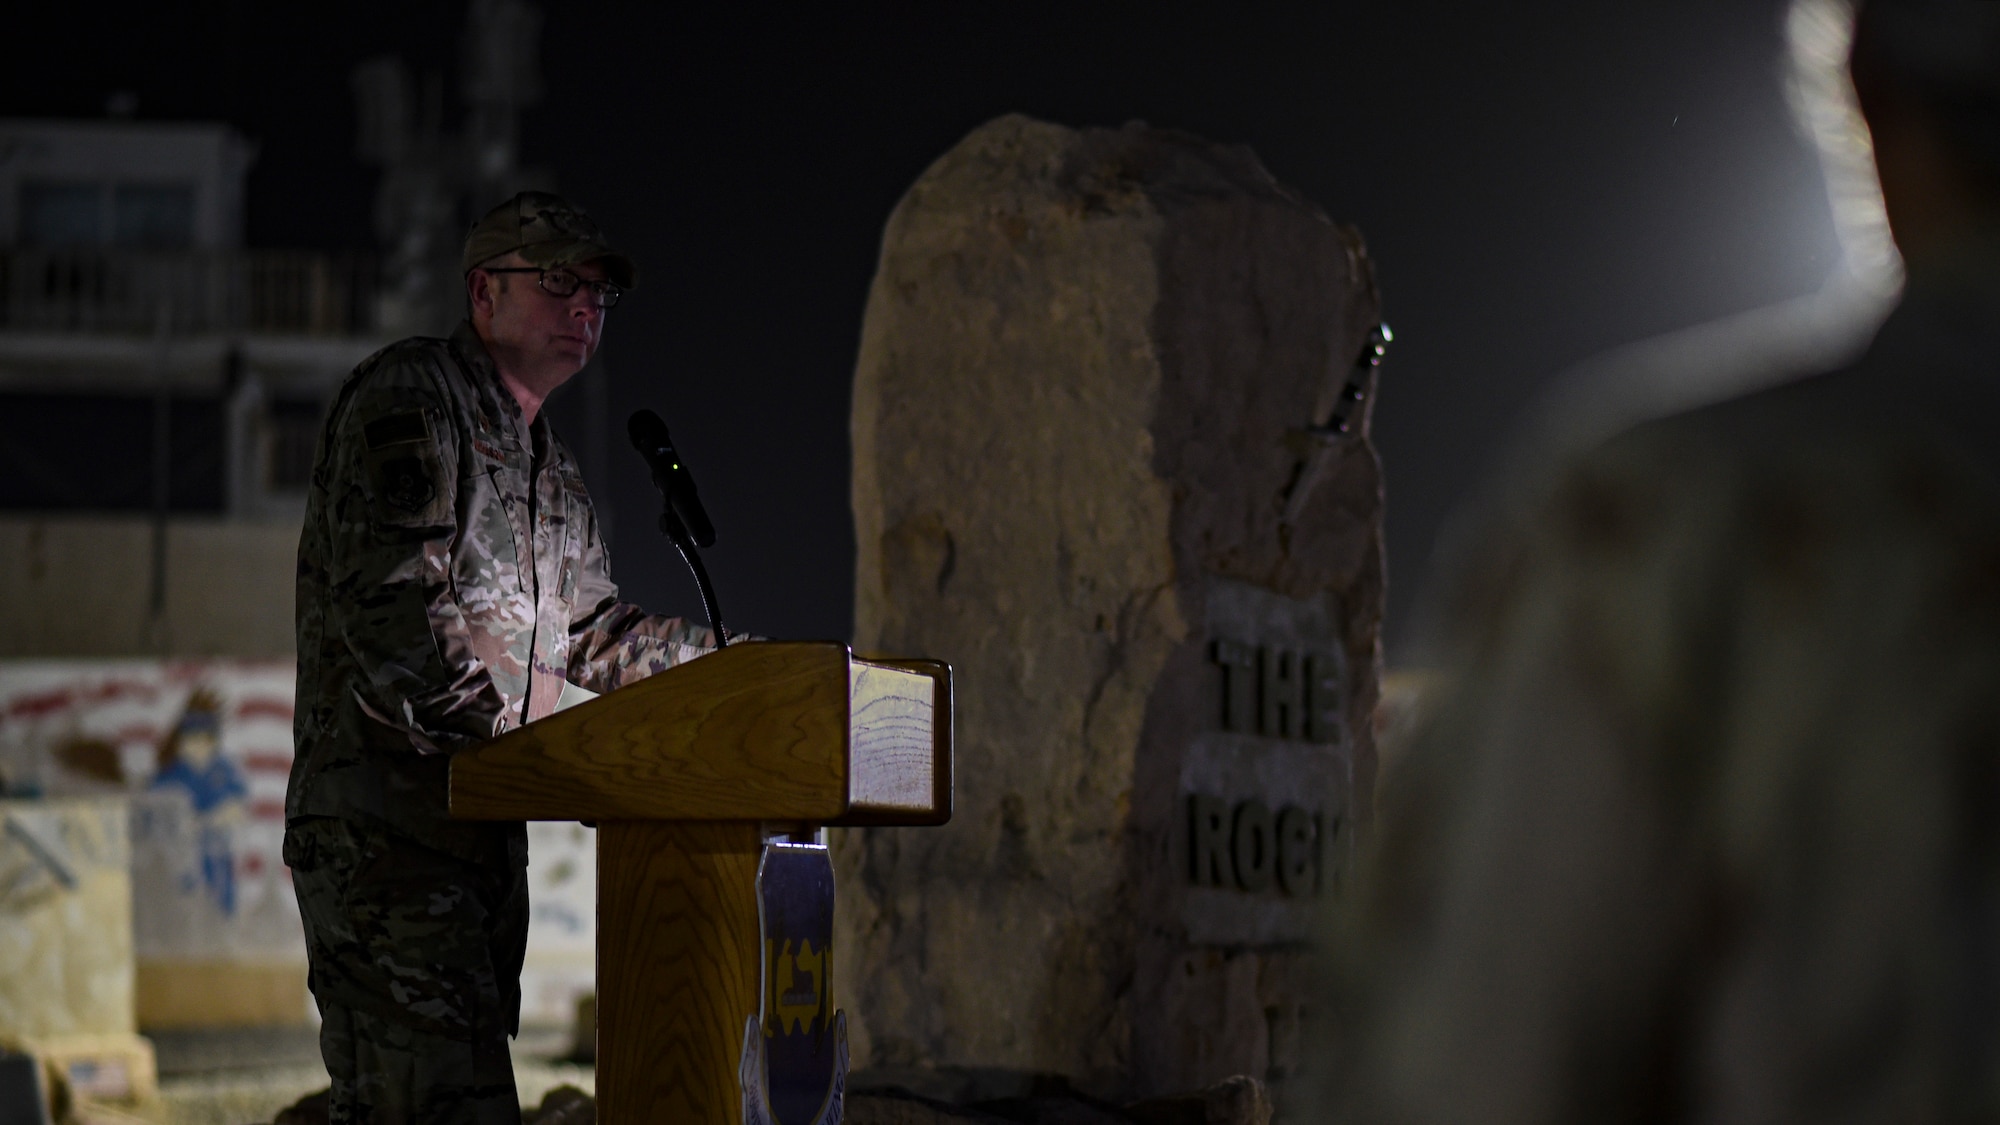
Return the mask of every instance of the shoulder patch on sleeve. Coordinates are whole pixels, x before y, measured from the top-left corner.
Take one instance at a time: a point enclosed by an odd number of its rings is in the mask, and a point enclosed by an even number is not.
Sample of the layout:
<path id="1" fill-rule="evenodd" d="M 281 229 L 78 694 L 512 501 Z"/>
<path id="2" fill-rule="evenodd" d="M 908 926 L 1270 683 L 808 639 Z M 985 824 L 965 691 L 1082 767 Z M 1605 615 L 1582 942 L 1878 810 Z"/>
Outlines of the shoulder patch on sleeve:
<path id="1" fill-rule="evenodd" d="M 410 455 L 387 461 L 382 468 L 384 498 L 392 506 L 412 516 L 422 512 L 436 495 L 432 474 L 423 459 Z"/>
<path id="2" fill-rule="evenodd" d="M 379 450 L 390 445 L 428 441 L 431 436 L 430 420 L 422 409 L 396 412 L 366 423 L 363 429 L 365 444 L 370 451 Z"/>

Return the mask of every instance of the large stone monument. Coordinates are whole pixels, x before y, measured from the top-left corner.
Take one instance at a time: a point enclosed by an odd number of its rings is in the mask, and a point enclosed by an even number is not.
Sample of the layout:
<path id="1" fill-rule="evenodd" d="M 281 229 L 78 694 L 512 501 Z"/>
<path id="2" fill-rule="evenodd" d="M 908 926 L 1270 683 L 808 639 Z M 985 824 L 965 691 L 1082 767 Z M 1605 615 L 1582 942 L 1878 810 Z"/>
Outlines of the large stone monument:
<path id="1" fill-rule="evenodd" d="M 1246 1073 L 1282 1084 L 1297 1050 L 1306 951 L 1367 813 L 1383 590 L 1380 468 L 1366 431 L 1379 300 L 1361 238 L 1273 180 L 1248 150 L 1142 126 L 1077 131 L 1010 115 L 979 128 L 920 177 L 890 218 L 866 314 L 853 406 L 858 650 L 932 653 L 956 668 L 959 814 L 945 830 L 849 829 L 835 842 L 842 890 L 835 973 L 855 1025 L 856 1066 L 1001 1068 L 1062 1074 L 1105 1096 L 1144 1096 Z"/>

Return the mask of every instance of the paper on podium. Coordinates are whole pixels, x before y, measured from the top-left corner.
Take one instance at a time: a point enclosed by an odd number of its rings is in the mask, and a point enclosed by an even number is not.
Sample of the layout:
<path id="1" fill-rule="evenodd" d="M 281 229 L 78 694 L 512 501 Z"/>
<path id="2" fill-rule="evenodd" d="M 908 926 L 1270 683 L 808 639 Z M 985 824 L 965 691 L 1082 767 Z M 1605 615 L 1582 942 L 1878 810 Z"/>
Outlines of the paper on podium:
<path id="1" fill-rule="evenodd" d="M 581 687 L 565 680 L 554 709 L 558 712 L 598 698 L 600 694 Z"/>

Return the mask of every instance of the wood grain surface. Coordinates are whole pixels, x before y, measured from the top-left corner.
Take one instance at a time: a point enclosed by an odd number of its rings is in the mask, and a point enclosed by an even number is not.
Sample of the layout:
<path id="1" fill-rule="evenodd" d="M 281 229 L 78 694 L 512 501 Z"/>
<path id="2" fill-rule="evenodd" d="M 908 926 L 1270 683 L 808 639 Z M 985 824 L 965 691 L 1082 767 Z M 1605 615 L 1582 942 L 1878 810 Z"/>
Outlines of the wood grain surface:
<path id="1" fill-rule="evenodd" d="M 458 818 L 550 820 L 792 820 L 824 822 L 847 809 L 848 651 L 839 644 L 766 642 L 734 645 L 551 716 L 454 755 L 451 770 L 451 813 Z"/>
<path id="2" fill-rule="evenodd" d="M 864 762 L 872 756 L 865 750 L 854 750 L 856 781 L 850 784 L 855 796 L 847 813 L 828 823 L 845 826 L 940 826 L 951 821 L 955 790 L 953 743 L 954 710 L 951 666 L 936 660 L 872 657 L 854 662 L 858 666 L 887 669 L 924 676 L 931 681 L 928 732 L 931 745 L 927 754 L 922 755 L 922 782 L 930 787 L 926 800 L 919 801 L 904 782 L 895 782 L 896 804 L 876 803 L 863 796 L 878 787 L 888 787 L 881 779 L 861 776 Z M 900 748 L 901 740 L 912 732 L 899 729 L 891 748 Z M 858 723 L 864 704 L 858 692 L 854 706 Z M 858 732 L 854 737 L 858 744 L 867 738 Z"/>
<path id="3" fill-rule="evenodd" d="M 756 878 L 763 837 L 758 824 L 745 822 L 673 823 L 608 821 L 599 826 L 598 880 L 597 1119 L 607 1125 L 723 1125 L 741 1122 L 740 1057 L 746 1022 L 760 1011 L 759 924 Z"/>
<path id="4" fill-rule="evenodd" d="M 929 813 L 934 795 L 933 776 L 935 743 L 932 735 L 935 685 L 929 675 L 857 660 L 851 663 L 849 774 L 850 811 L 881 813 Z"/>
<path id="5" fill-rule="evenodd" d="M 938 824 L 950 819 L 952 798 L 950 669 L 931 661 L 853 661 L 845 645 L 768 642 L 735 645 L 527 726 L 453 757 L 450 809 L 461 818 L 598 820 L 597 1119 L 612 1125 L 663 1122 L 716 1125 L 741 1119 L 739 1067 L 745 1023 L 759 1011 L 759 919 L 755 882 L 764 822 Z"/>

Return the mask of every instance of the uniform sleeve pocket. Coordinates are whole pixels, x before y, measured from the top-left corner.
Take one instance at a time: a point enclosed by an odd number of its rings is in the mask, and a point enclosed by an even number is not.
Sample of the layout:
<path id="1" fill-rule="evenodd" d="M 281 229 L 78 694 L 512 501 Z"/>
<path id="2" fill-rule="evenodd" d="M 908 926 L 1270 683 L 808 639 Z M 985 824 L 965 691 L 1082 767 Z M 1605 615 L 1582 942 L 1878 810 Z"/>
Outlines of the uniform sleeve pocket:
<path id="1" fill-rule="evenodd" d="M 366 449 L 364 463 L 375 523 L 389 527 L 415 527 L 438 526 L 449 523 L 453 491 L 443 469 L 442 460 L 426 414 L 419 410 L 380 417 L 365 427 Z"/>

